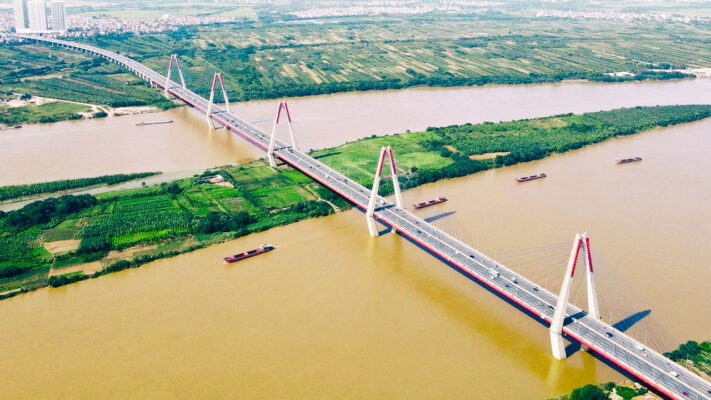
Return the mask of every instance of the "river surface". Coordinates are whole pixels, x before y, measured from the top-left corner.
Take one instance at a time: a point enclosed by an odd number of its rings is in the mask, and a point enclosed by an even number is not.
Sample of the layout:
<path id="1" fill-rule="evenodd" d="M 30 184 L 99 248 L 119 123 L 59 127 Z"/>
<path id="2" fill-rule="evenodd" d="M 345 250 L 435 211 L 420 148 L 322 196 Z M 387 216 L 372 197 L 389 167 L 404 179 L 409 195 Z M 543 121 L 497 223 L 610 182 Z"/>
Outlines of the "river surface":
<path id="1" fill-rule="evenodd" d="M 0 302 L 0 374 L 3 378 L 3 396 L 10 398 L 305 398 L 546 399 L 584 384 L 622 379 L 619 373 L 582 351 L 561 362 L 551 358 L 547 329 L 395 234 L 370 238 L 361 212 L 351 211 L 281 227 L 147 266 L 56 289 L 44 289 Z M 711 328 L 711 297 L 708 293 L 711 225 L 711 186 L 706 174 L 711 169 L 711 119 L 613 140 L 542 160 L 424 186 L 403 193 L 407 204 L 446 194 L 450 201 L 418 212 L 452 234 L 492 255 L 521 254 L 525 250 L 573 240 L 573 234 L 586 230 L 591 238 L 602 315 L 616 322 L 638 312 L 652 311 L 627 332 L 665 351 L 688 339 L 708 339 Z M 509 265 L 551 289 L 557 291 L 565 264 L 552 263 L 541 268 L 517 262 Z M 268 242 L 277 246 L 274 252 L 229 266 L 222 265 L 220 258 Z M 517 185 L 513 178 L 544 170 L 549 178 Z M 639 163 L 616 166 L 615 159 L 638 155 L 645 159 Z M 694 83 L 699 94 L 710 87 L 706 83 Z M 536 260 L 541 250 L 524 253 Z"/>
<path id="2" fill-rule="evenodd" d="M 421 130 L 427 127 L 538 117 L 571 112 L 585 112 L 641 105 L 689 104 L 711 103 L 711 79 L 675 81 L 605 84 L 574 82 L 539 85 L 493 86 L 462 88 L 418 88 L 396 91 L 353 93 L 290 99 L 289 104 L 293 119 L 297 144 L 304 150 L 334 146 L 374 134 L 379 135 Z M 46 125 L 30 125 L 20 129 L 0 132 L 0 186 L 107 174 L 155 171 L 171 172 L 200 170 L 219 165 L 239 163 L 264 156 L 257 149 L 223 130 L 209 131 L 204 117 L 194 110 L 184 107 L 166 112 L 82 121 L 69 121 Z M 275 100 L 234 104 L 232 109 L 249 121 L 270 133 L 276 108 Z M 135 126 L 139 121 L 174 120 L 174 124 Z M 284 139 L 288 138 L 287 127 L 282 123 L 277 133 Z"/>

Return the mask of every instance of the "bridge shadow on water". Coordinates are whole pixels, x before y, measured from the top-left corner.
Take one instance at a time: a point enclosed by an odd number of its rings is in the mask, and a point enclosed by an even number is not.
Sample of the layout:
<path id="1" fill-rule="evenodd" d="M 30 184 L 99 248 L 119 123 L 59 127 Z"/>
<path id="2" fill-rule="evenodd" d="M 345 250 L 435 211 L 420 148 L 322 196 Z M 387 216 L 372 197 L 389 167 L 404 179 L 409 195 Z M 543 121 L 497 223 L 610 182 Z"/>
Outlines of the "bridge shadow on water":
<path id="1" fill-rule="evenodd" d="M 550 324 L 544 320 L 538 315 L 521 306 L 517 303 L 493 289 L 478 279 L 469 275 L 457 266 L 406 235 L 401 234 L 401 236 L 421 249 L 461 274 L 487 291 L 533 319 L 545 328 L 549 328 Z M 588 353 L 596 359 L 624 376 L 626 379 L 643 384 L 652 392 L 664 399 L 669 398 L 654 388 L 647 385 L 634 375 L 629 372 L 619 365 L 592 349 L 586 349 Z M 651 313 L 650 309 L 633 314 L 615 324 L 615 328 L 623 332 Z M 571 343 L 566 348 L 566 355 L 569 357 L 579 350 L 583 349 L 583 345 L 576 339 L 565 334 L 562 336 Z M 573 318 L 578 319 L 588 314 L 584 311 L 571 316 L 566 319 L 564 324 L 572 323 Z M 389 227 L 383 232 L 388 232 L 393 229 L 386 224 Z"/>
<path id="2" fill-rule="evenodd" d="M 628 330 L 633 326 L 651 313 L 651 310 L 647 310 L 641 311 L 633 314 L 628 317 L 621 320 L 613 325 L 614 328 L 622 332 L 626 332 Z"/>
<path id="3" fill-rule="evenodd" d="M 450 212 L 446 212 L 435 215 L 430 217 L 424 218 L 425 221 L 429 223 L 448 217 L 452 215 L 456 214 L 456 211 L 448 211 Z"/>
<path id="4" fill-rule="evenodd" d="M 419 248 L 461 274 L 468 279 L 531 318 L 539 324 L 547 328 L 551 327 L 549 323 L 543 319 L 537 314 L 530 311 L 487 285 L 478 279 L 468 274 L 457 266 L 405 234 L 399 234 L 404 238 Z M 587 353 L 607 366 L 621 374 L 627 379 L 645 385 L 649 390 L 663 399 L 668 399 L 669 397 L 652 387 L 644 383 L 637 377 L 619 365 L 592 349 L 587 349 Z M 634 314 L 614 324 L 615 328 L 623 332 L 651 313 L 649 309 Z M 579 350 L 583 348 L 582 343 L 564 333 L 563 337 L 571 343 L 566 348 L 566 355 L 569 357 Z M 564 322 L 564 326 L 572 322 L 572 318 L 578 318 L 588 314 L 582 310 L 581 312 L 569 317 Z M 387 228 L 380 232 L 381 235 L 392 231 L 392 226 L 379 219 L 377 220 Z M 355 204 L 357 209 L 364 213 L 366 211 L 360 206 Z"/>

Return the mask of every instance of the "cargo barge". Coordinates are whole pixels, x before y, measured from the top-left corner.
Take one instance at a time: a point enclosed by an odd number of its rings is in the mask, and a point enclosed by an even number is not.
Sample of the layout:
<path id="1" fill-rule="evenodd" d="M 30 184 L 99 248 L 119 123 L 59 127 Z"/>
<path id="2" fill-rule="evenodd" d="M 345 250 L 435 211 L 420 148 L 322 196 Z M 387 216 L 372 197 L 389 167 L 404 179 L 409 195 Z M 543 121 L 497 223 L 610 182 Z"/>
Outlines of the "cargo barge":
<path id="1" fill-rule="evenodd" d="M 643 161 L 641 157 L 632 157 L 634 158 L 630 158 L 620 159 L 615 162 L 618 164 L 623 164 L 627 163 Z"/>
<path id="2" fill-rule="evenodd" d="M 413 208 L 415 209 L 419 209 L 431 206 L 442 203 L 447 201 L 446 197 L 441 196 L 436 199 L 425 202 L 414 204 L 413 203 Z"/>
<path id="3" fill-rule="evenodd" d="M 259 248 L 247 251 L 243 253 L 237 254 L 230 256 L 224 258 L 224 263 L 229 264 L 249 258 L 258 255 L 271 251 L 275 249 L 271 244 L 263 244 Z"/>
<path id="4" fill-rule="evenodd" d="M 529 176 L 518 178 L 515 180 L 518 182 L 525 182 L 533 180 L 545 178 L 547 175 L 544 173 L 540 173 L 538 174 Z"/>
<path id="5" fill-rule="evenodd" d="M 173 123 L 173 120 L 167 120 L 165 121 L 161 121 L 147 122 L 143 121 L 136 123 L 136 126 L 146 126 L 150 125 L 167 124 Z"/>

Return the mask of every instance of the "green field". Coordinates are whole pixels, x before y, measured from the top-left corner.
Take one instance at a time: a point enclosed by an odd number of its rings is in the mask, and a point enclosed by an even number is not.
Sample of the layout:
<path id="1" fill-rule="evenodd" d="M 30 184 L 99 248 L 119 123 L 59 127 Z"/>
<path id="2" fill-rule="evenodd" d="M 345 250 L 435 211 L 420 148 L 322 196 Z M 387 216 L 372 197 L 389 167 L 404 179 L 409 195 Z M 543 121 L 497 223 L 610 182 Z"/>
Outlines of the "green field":
<path id="1" fill-rule="evenodd" d="M 0 124 L 9 126 L 22 124 L 30 122 L 39 122 L 43 123 L 52 122 L 69 119 L 78 119 L 82 118 L 82 113 L 91 113 L 93 108 L 83 105 L 60 102 L 53 102 L 40 105 L 32 105 L 17 107 L 12 107 L 0 105 Z"/>
<path id="2" fill-rule="evenodd" d="M 313 217 L 326 215 L 351 207 L 339 196 L 287 166 L 272 169 L 262 160 L 242 165 L 220 167 L 191 178 L 149 187 L 108 192 L 98 195 L 64 196 L 31 203 L 20 210 L 0 214 L 0 293 L 20 287 L 27 290 L 48 283 L 40 279 L 49 266 L 60 268 L 99 260 L 105 268 L 96 275 L 139 265 L 156 258 L 171 256 L 232 238 Z M 312 153 L 314 157 L 365 185 L 371 184 L 380 147 L 387 144 L 394 148 L 401 187 L 405 189 L 442 179 L 463 176 L 488 169 L 541 158 L 619 136 L 632 134 L 657 127 L 697 120 L 711 116 L 711 106 L 684 106 L 642 107 L 576 115 L 571 114 L 519 121 L 431 128 L 424 132 L 369 138 Z M 204 179 L 217 173 L 227 180 L 222 186 L 208 183 Z M 380 193 L 392 192 L 392 184 L 385 180 Z M 475 159 L 480 154 L 499 153 L 495 158 Z M 72 281 L 68 278 L 56 280 L 55 284 Z M 110 256 L 108 251 L 119 252 L 121 256 Z M 67 240 L 72 250 L 62 247 Z"/>
<path id="3" fill-rule="evenodd" d="M 100 59 L 47 46 L 33 45 L 8 44 L 0 46 L 0 90 L 4 98 L 17 97 L 20 93 L 97 105 L 104 105 L 115 107 L 152 105 L 162 108 L 174 107 L 173 103 L 167 100 L 156 90 L 149 87 L 137 77 L 125 71 L 120 67 Z M 78 112 L 91 111 L 88 107 L 60 102 L 37 106 L 32 106 L 9 109 L 0 105 L 0 123 L 49 122 L 61 119 L 69 119 Z"/>
<path id="4" fill-rule="evenodd" d="M 264 21 L 183 28 L 173 32 L 140 35 L 112 34 L 85 39 L 88 43 L 133 57 L 159 72 L 166 72 L 169 55 L 174 52 L 179 55 L 189 87 L 206 97 L 215 71 L 223 72 L 231 100 L 244 100 L 362 90 L 388 89 L 422 85 L 447 86 L 549 82 L 567 79 L 587 79 L 601 81 L 678 78 L 687 76 L 672 69 L 711 67 L 711 25 L 702 24 L 530 18 L 526 12 L 506 14 L 482 13 L 471 16 L 433 14 L 420 16 L 325 19 L 319 23 L 292 21 L 277 24 Z M 172 106 L 159 93 L 113 65 L 78 54 L 43 46 L 18 44 L 0 47 L 0 92 L 30 93 L 38 95 L 113 106 L 153 104 L 163 107 Z M 629 78 L 613 77 L 605 74 L 630 70 L 636 76 Z"/>
<path id="5" fill-rule="evenodd" d="M 321 200 L 320 192 L 327 198 L 334 195 L 294 170 L 282 168 L 273 170 L 261 160 L 240 166 L 228 166 L 205 172 L 205 177 L 220 173 L 227 181 L 226 187 L 206 183 L 202 176 L 149 187 L 103 193 L 96 198 L 84 194 L 79 205 L 68 206 L 64 200 L 55 204 L 54 200 L 37 201 L 17 212 L 0 213 L 0 293 L 19 288 L 27 290 L 46 285 L 48 267 L 60 268 L 100 260 L 106 265 L 118 260 L 107 256 L 109 250 L 124 251 L 129 256 L 146 260 L 191 250 L 234 237 L 311 217 L 327 215 L 334 211 L 331 205 Z M 78 249 L 51 254 L 46 248 L 55 248 L 56 244 L 71 240 L 80 241 Z M 348 206 L 342 199 L 332 199 L 344 209 Z M 43 282 L 34 271 L 43 271 Z M 72 280 L 58 279 L 55 284 Z M 75 198 L 66 195 L 59 200 Z M 141 246 L 134 251 L 128 248 Z"/>

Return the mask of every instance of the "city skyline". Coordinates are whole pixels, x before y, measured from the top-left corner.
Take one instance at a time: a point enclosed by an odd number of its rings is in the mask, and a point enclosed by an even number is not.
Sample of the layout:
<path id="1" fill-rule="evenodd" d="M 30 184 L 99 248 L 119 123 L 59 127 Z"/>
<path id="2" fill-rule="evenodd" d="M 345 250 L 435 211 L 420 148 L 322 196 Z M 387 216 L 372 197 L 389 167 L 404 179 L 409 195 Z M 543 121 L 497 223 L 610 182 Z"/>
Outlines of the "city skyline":
<path id="1" fill-rule="evenodd" d="M 66 32 L 66 17 L 65 13 L 64 2 L 59 0 L 54 0 L 50 1 L 44 0 L 15 0 L 13 8 L 14 12 L 15 30 L 19 33 L 61 33 Z M 48 14 L 48 4 L 50 12 Z"/>

